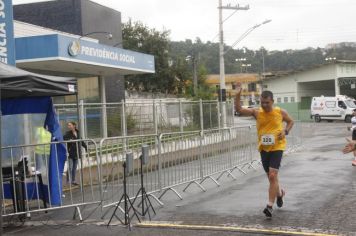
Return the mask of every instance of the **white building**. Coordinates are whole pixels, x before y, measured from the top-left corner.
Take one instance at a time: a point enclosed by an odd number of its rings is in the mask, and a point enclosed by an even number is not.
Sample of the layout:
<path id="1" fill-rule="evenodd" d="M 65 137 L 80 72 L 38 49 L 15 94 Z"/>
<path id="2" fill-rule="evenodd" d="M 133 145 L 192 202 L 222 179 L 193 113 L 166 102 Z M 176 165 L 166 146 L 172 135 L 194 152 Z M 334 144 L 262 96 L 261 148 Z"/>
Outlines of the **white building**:
<path id="1" fill-rule="evenodd" d="M 317 66 L 307 70 L 295 71 L 281 75 L 277 75 L 268 77 L 263 81 L 264 90 L 271 90 L 274 94 L 274 99 L 276 104 L 292 113 L 300 119 L 307 119 L 310 107 L 311 97 L 325 95 L 326 96 L 345 95 L 356 98 L 356 61 L 339 60 L 334 62 Z M 306 114 L 300 114 L 304 112 Z"/>

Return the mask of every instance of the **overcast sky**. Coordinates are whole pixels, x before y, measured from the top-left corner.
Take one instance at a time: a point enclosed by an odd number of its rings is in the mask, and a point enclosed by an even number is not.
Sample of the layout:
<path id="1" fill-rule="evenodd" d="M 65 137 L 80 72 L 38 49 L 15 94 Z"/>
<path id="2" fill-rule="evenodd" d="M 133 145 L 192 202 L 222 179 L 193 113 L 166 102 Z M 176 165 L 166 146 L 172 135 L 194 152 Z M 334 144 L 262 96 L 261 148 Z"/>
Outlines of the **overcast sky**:
<path id="1" fill-rule="evenodd" d="M 223 5 L 229 4 L 242 6 L 249 5 L 251 9 L 238 11 L 224 23 L 225 43 L 231 46 L 246 30 L 267 19 L 271 19 L 273 21 L 256 29 L 238 44 L 235 48 L 247 47 L 251 49 L 257 49 L 263 46 L 269 50 L 298 49 L 309 47 L 325 47 L 328 43 L 349 42 L 356 42 L 356 0 L 243 0 L 239 1 L 231 0 L 223 0 Z M 124 22 L 130 18 L 135 21 L 140 21 L 150 27 L 159 30 L 167 29 L 171 31 L 170 38 L 175 41 L 200 38 L 204 41 L 217 41 L 218 25 L 218 0 L 93 0 L 93 1 L 120 11 Z M 38 0 L 13 0 L 14 4 L 33 2 L 38 2 Z M 234 10 L 223 10 L 224 19 L 231 14 Z"/>

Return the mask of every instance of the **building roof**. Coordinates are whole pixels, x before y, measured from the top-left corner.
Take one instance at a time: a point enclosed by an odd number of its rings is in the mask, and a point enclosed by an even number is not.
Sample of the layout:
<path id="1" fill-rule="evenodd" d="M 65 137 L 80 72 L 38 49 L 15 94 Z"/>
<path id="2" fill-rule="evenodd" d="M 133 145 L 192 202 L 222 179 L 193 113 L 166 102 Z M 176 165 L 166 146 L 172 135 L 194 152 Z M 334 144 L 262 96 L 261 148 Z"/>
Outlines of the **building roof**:
<path id="1" fill-rule="evenodd" d="M 319 68 L 331 65 L 340 64 L 356 64 L 356 60 L 334 60 L 336 61 L 321 64 L 310 66 L 312 67 L 298 69 L 298 70 L 285 71 L 281 71 L 275 72 L 265 73 L 264 78 L 264 80 L 270 79 L 274 79 L 282 77 L 307 71 L 310 71 Z"/>
<path id="2" fill-rule="evenodd" d="M 260 78 L 259 74 L 241 73 L 239 74 L 226 74 L 225 77 L 225 82 L 227 83 L 236 82 L 240 82 L 244 83 L 249 82 L 255 82 L 259 80 Z M 213 75 L 208 75 L 206 81 L 207 84 L 219 84 L 220 80 L 220 79 L 218 74 L 211 74 Z"/>

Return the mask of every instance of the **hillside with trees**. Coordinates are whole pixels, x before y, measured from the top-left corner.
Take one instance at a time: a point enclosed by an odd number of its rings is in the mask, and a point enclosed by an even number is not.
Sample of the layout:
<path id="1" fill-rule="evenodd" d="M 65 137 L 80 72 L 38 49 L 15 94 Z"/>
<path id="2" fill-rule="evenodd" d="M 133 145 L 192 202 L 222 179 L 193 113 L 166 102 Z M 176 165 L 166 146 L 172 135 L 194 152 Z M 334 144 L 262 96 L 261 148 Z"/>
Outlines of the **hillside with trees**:
<path id="1" fill-rule="evenodd" d="M 203 42 L 198 38 L 194 40 L 188 40 L 176 42 L 170 40 L 168 30 L 162 32 L 148 27 L 140 22 L 133 22 L 130 20 L 123 25 L 123 48 L 145 53 L 151 54 L 155 56 L 155 74 L 133 75 L 127 76 L 125 81 L 126 85 L 126 89 L 156 93 L 173 94 L 190 97 L 194 95 L 192 87 L 193 68 L 196 68 L 199 88 L 196 96 L 209 99 L 211 93 L 204 82 L 207 74 L 219 74 L 219 44 L 215 42 Z M 306 69 L 321 64 L 326 63 L 325 58 L 335 58 L 338 60 L 356 60 L 356 43 L 341 43 L 339 44 L 332 44 L 325 48 L 309 48 L 298 50 L 270 51 L 264 48 L 257 50 L 253 50 L 246 48 L 232 48 L 226 45 L 225 48 L 225 74 L 238 73 L 258 73 L 267 72 L 288 71 Z M 245 58 L 245 61 L 239 61 L 235 59 Z M 250 64 L 250 67 L 242 66 L 242 64 Z"/>

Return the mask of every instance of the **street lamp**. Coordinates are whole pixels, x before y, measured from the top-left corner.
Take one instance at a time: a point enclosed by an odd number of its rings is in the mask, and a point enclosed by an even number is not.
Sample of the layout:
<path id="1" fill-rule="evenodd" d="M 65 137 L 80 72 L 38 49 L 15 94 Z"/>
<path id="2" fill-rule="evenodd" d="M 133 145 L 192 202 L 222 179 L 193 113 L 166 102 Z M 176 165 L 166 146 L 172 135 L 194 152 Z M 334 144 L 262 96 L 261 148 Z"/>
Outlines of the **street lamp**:
<path id="1" fill-rule="evenodd" d="M 242 73 L 242 62 L 246 61 L 248 59 L 244 58 L 236 58 L 235 61 L 237 62 L 241 62 L 239 63 L 240 65 L 240 73 Z"/>
<path id="2" fill-rule="evenodd" d="M 325 58 L 325 61 L 330 61 L 331 62 L 332 61 L 336 61 L 336 57 L 329 57 Z"/>
<path id="3" fill-rule="evenodd" d="M 245 67 L 245 73 L 247 73 L 247 67 L 251 67 L 251 64 L 242 64 L 241 67 Z"/>
<path id="4" fill-rule="evenodd" d="M 224 59 L 224 55 L 241 41 L 254 30 L 259 27 L 272 21 L 270 20 L 266 20 L 261 23 L 254 26 L 245 31 L 232 45 L 231 47 L 224 51 L 223 44 L 223 37 L 222 24 L 221 17 L 222 19 L 221 12 L 221 0 L 219 1 L 220 5 L 220 10 L 219 14 L 220 20 L 220 68 L 220 86 L 219 99 L 222 103 L 222 120 L 225 127 L 226 123 L 226 108 L 224 103 L 226 98 L 225 92 L 225 76 Z"/>
<path id="5" fill-rule="evenodd" d="M 78 38 L 78 40 L 79 40 L 84 37 L 95 34 L 105 34 L 110 41 L 113 37 L 112 33 L 103 31 L 94 31 L 96 32 L 91 32 L 83 35 Z"/>
<path id="6" fill-rule="evenodd" d="M 272 21 L 272 20 L 268 19 L 270 20 L 266 20 L 259 24 L 257 24 L 252 27 L 248 29 L 233 43 L 230 48 L 225 51 L 224 50 L 224 54 L 225 54 L 230 50 L 233 48 L 246 37 L 253 31 L 257 28 Z"/>
<path id="7" fill-rule="evenodd" d="M 111 47 L 117 47 L 115 46 L 122 45 L 123 47 L 123 42 L 120 42 L 115 44 Z"/>

